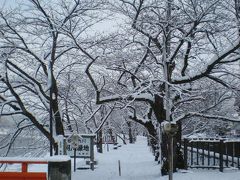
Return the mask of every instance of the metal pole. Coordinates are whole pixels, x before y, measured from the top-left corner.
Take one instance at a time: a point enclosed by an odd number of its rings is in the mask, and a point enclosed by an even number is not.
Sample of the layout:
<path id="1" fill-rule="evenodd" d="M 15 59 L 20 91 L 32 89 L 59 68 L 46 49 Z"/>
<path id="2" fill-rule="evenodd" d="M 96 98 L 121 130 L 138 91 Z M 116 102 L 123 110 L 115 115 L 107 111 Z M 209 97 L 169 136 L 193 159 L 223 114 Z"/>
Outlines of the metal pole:
<path id="1" fill-rule="evenodd" d="M 168 83 L 170 82 L 169 62 L 168 59 L 167 59 L 170 53 L 170 28 L 167 26 L 166 26 L 164 38 L 163 58 L 164 69 L 165 83 L 165 90 L 166 114 L 166 121 L 171 122 L 171 106 L 170 87 Z M 169 163 L 169 180 L 173 180 L 173 136 L 171 135 L 168 136 L 170 142 L 169 145 Z M 171 19 L 171 6 L 173 2 L 173 0 L 167 0 L 166 5 L 167 12 L 166 13 L 166 20 L 168 23 Z"/>
<path id="2" fill-rule="evenodd" d="M 170 146 L 169 161 L 169 180 L 173 180 L 173 136 L 169 136 L 170 140 Z"/>
<path id="3" fill-rule="evenodd" d="M 52 109 L 53 111 L 52 102 L 52 97 L 53 99 L 52 95 L 53 91 L 52 86 L 52 74 L 53 76 L 52 71 L 52 62 L 50 65 L 51 71 L 50 69 L 51 73 L 51 78 L 50 76 L 51 81 L 50 84 L 51 82 L 50 91 L 50 95 L 49 99 L 50 97 L 49 104 L 49 117 L 50 125 L 49 123 L 50 133 L 51 138 L 50 143 L 50 156 L 54 155 L 53 154 L 53 139 L 52 141 L 53 135 L 53 113 Z"/>
<path id="4" fill-rule="evenodd" d="M 90 139 L 90 167 L 93 172 L 94 170 L 94 141 L 93 143 L 94 140 L 92 136 Z"/>
<path id="5" fill-rule="evenodd" d="M 74 173 L 76 170 L 76 148 L 74 148 Z"/>
<path id="6" fill-rule="evenodd" d="M 166 117 L 166 121 L 170 122 L 171 121 L 170 114 L 170 100 L 169 83 L 168 85 L 169 79 L 168 64 L 167 60 L 167 56 L 169 52 L 166 50 L 168 50 L 167 45 L 167 37 L 164 36 L 164 40 L 163 57 L 164 74 L 165 82 L 165 103 Z M 169 175 L 169 180 L 172 180 L 172 174 L 171 169 L 172 159 L 171 161 L 172 153 L 172 146 L 171 139 L 173 139 L 169 136 L 168 135 L 169 141 L 169 150 L 168 155 Z M 167 7 L 169 3 L 169 1 L 168 0 Z M 167 15 L 168 16 L 168 12 Z M 166 18 L 168 19 L 168 17 Z M 167 31 L 167 29 L 165 30 Z M 167 34 L 167 32 L 165 33 Z"/>
<path id="7" fill-rule="evenodd" d="M 170 31 L 169 27 L 166 27 L 165 30 L 165 34 L 163 37 L 164 44 L 163 47 L 163 59 L 162 57 L 163 62 L 165 86 L 165 101 L 166 117 L 166 121 L 170 121 L 169 122 L 171 121 L 170 115 L 171 117 L 171 110 L 170 93 L 170 88 L 169 83 L 170 79 L 169 64 L 168 57 L 170 53 Z M 167 4 L 166 5 L 167 9 L 166 16 L 166 21 L 170 21 L 171 17 L 171 5 L 173 0 L 167 0 Z"/>

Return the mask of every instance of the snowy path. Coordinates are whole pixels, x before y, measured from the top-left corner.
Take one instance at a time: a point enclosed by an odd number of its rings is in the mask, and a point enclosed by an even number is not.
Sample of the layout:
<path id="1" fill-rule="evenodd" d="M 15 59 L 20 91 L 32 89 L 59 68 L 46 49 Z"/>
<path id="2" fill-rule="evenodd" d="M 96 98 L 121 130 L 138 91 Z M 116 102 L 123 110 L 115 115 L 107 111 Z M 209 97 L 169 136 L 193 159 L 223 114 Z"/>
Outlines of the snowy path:
<path id="1" fill-rule="evenodd" d="M 138 137 L 137 144 L 132 144 L 124 145 L 116 150 L 113 150 L 111 147 L 109 152 L 105 152 L 102 154 L 97 153 L 96 157 L 99 163 L 97 168 L 93 171 L 89 170 L 77 170 L 77 172 L 73 174 L 73 180 L 119 180 L 117 179 L 126 180 L 148 180 L 157 179 L 160 175 L 159 167 L 156 162 L 153 161 L 153 157 L 150 152 L 146 144 L 146 139 L 143 137 Z M 118 168 L 118 159 L 121 163 L 121 171 L 123 176 L 119 177 Z"/>
<path id="2" fill-rule="evenodd" d="M 88 169 L 86 170 L 78 170 L 72 173 L 72 180 L 168 180 L 168 176 L 161 176 L 160 171 L 160 166 L 153 160 L 154 158 L 148 148 L 146 142 L 146 138 L 142 137 L 138 137 L 136 144 L 132 144 L 124 145 L 116 150 L 111 147 L 109 152 L 105 151 L 103 154 L 97 153 L 95 154 L 98 161 L 98 165 L 94 171 Z M 191 170 L 174 173 L 173 180 L 240 180 L 240 170 L 236 169 L 224 169 L 224 173 L 219 172 L 219 170 L 215 170 L 189 169 Z M 37 172 L 47 172 L 47 165 L 39 166 L 41 165 L 34 165 L 29 167 L 30 171 Z M 14 164 L 8 166 L 8 170 L 13 171 L 19 171 L 22 166 Z M 118 167 L 118 160 L 120 160 L 122 169 L 122 176 L 119 176 Z M 86 166 L 82 159 L 78 159 L 78 167 Z"/>
<path id="3" fill-rule="evenodd" d="M 138 137 L 136 144 L 132 144 L 124 145 L 116 150 L 113 150 L 111 147 L 109 152 L 105 152 L 102 154 L 96 153 L 96 158 L 99 163 L 97 167 L 94 171 L 88 170 L 79 170 L 72 174 L 72 180 L 168 180 L 168 176 L 161 177 L 160 172 L 159 165 L 153 160 L 154 158 L 150 152 L 148 148 L 146 142 L 146 138 L 142 137 Z M 221 173 L 217 170 L 200 170 L 202 169 L 194 170 L 190 169 L 187 173 L 174 173 L 173 180 L 240 180 L 240 170 L 224 170 L 224 173 Z M 118 172 L 118 160 L 122 161 L 121 162 L 122 170 L 122 175 L 123 176 L 119 177 Z"/>

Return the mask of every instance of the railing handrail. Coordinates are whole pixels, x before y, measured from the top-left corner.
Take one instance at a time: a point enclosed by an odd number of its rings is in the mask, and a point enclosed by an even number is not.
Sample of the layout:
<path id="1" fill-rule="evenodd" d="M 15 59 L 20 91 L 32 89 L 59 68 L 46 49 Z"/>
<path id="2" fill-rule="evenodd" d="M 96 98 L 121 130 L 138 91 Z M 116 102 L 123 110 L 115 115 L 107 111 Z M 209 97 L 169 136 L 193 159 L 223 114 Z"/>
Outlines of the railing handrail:
<path id="1" fill-rule="evenodd" d="M 36 163 L 36 164 L 43 163 L 47 164 L 48 162 L 48 160 L 44 158 L 36 158 L 20 157 L 0 157 L 0 162 L 4 162 L 15 163 L 28 162 L 29 164 Z"/>
<path id="2" fill-rule="evenodd" d="M 48 161 L 47 161 L 43 159 L 42 160 L 39 158 L 33 158 L 35 159 L 31 158 L 32 159 L 26 158 L 19 158 L 14 160 L 13 158 L 7 157 L 1 157 L 0 160 L 0 164 L 21 164 L 22 167 L 21 170 L 22 173 L 27 172 L 28 172 L 28 165 L 31 164 L 48 164 Z"/>
<path id="3" fill-rule="evenodd" d="M 0 164 L 19 164 L 23 163 L 32 164 L 48 164 L 48 162 L 46 161 L 17 161 L 19 160 L 14 161 L 2 160 L 0 160 Z"/>

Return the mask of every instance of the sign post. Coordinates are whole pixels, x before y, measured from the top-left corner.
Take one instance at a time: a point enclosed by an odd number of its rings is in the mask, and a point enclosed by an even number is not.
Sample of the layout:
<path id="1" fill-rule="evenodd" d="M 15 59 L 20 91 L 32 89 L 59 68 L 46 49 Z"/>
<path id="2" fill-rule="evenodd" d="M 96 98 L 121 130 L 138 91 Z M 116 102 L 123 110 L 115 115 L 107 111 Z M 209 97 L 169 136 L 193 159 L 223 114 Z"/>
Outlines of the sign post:
<path id="1" fill-rule="evenodd" d="M 74 151 L 74 173 L 76 170 L 76 150 L 79 146 L 79 142 L 81 137 L 75 132 L 68 138 L 68 143 L 70 144 Z"/>
<path id="2" fill-rule="evenodd" d="M 74 148 L 74 173 L 76 170 L 76 148 Z"/>
<path id="3" fill-rule="evenodd" d="M 67 146 L 67 155 L 68 155 L 73 158 L 74 158 L 74 172 L 76 169 L 76 158 L 88 158 L 90 159 L 89 163 L 91 170 L 94 170 L 94 141 L 95 135 L 93 134 L 78 134 L 74 133 L 68 137 L 67 140 L 68 145 Z"/>

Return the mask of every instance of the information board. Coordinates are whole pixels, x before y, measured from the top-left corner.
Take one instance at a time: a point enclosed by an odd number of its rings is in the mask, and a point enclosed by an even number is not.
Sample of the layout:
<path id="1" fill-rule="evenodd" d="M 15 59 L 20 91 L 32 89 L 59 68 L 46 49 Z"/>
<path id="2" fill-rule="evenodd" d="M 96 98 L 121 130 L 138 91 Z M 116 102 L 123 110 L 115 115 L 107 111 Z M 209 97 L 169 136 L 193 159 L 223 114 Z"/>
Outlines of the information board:
<path id="1" fill-rule="evenodd" d="M 76 157 L 79 158 L 91 158 L 93 155 L 93 144 L 94 144 L 93 140 L 95 136 L 96 135 L 88 134 L 79 134 L 79 139 L 78 137 L 79 142 L 77 146 L 76 147 Z M 74 147 L 76 146 L 72 146 L 72 136 L 68 136 L 67 139 L 67 148 L 66 146 L 67 155 L 71 156 L 69 157 L 74 157 Z"/>
<path id="2" fill-rule="evenodd" d="M 79 138 L 79 143 L 77 148 L 76 149 L 76 157 L 81 157 L 81 158 L 83 157 L 90 158 L 90 154 L 91 142 L 91 138 L 89 137 L 81 137 L 83 138 Z M 74 148 L 70 145 L 72 144 L 67 144 L 67 155 L 70 155 L 68 156 L 73 157 L 74 155 Z"/>

